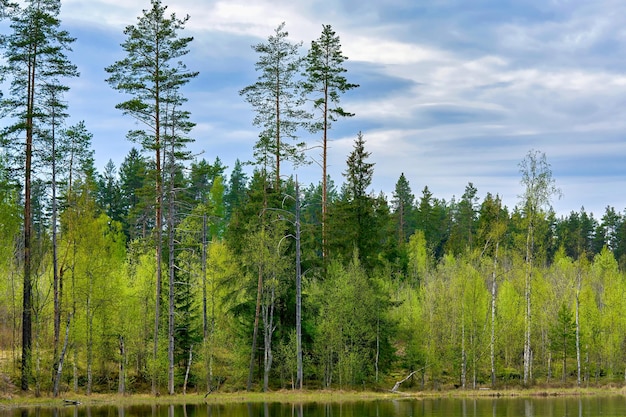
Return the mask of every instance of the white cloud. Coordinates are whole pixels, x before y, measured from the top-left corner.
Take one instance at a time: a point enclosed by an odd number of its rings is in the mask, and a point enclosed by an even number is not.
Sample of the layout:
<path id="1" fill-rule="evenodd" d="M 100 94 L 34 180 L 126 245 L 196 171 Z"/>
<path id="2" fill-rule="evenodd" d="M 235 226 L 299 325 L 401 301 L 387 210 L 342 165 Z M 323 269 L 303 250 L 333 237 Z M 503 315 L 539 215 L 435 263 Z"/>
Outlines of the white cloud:
<path id="1" fill-rule="evenodd" d="M 251 118 L 232 81 L 225 86 L 219 82 L 225 73 L 253 72 L 250 44 L 267 38 L 283 20 L 293 42 L 303 40 L 305 47 L 320 34 L 322 23 L 331 23 L 340 37 L 349 62 L 374 74 L 373 79 L 393 79 L 407 82 L 401 87 L 384 91 L 375 83 L 361 83 L 362 94 L 347 94 L 343 100 L 346 108 L 356 113 L 349 126 L 363 125 L 367 147 L 376 163 L 374 188 L 389 192 L 403 170 L 417 194 L 427 184 L 436 195 L 449 199 L 453 194 L 460 195 L 468 181 L 473 181 L 482 193 L 509 193 L 507 204 L 515 203 L 519 185 L 517 164 L 531 147 L 544 151 L 560 172 L 567 172 L 560 181 L 566 197 L 557 204 L 562 212 L 614 204 L 621 210 L 626 202 L 616 199 L 614 190 L 626 187 L 626 170 L 623 176 L 603 172 L 602 162 L 616 156 L 626 157 L 626 146 L 621 139 L 626 128 L 626 76 L 620 59 L 626 48 L 626 3 L 616 0 L 550 2 L 540 1 L 519 3 L 520 13 L 507 13 L 508 3 L 486 2 L 491 8 L 504 8 L 495 20 L 468 19 L 466 2 L 455 1 L 419 3 L 424 15 L 409 11 L 416 3 L 360 2 L 353 7 L 344 1 L 194 0 L 174 0 L 164 3 L 180 17 L 189 14 L 188 30 L 197 38 L 192 48 L 202 48 L 199 71 L 207 77 L 195 88 L 212 90 L 208 93 L 193 93 L 189 103 L 199 123 L 194 133 L 210 155 L 218 155 L 225 161 L 250 154 L 256 135 Z M 120 34 L 124 26 L 135 23 L 142 9 L 149 7 L 149 0 L 137 3 L 126 0 L 63 0 L 63 22 L 109 29 Z M 337 140 L 332 143 L 331 163 L 336 184 L 341 182 L 347 154 L 351 151 L 356 132 L 345 132 L 346 120 L 335 123 Z M 571 180 L 570 161 L 597 165 L 596 171 Z M 78 94 L 87 94 L 90 82 L 102 83 L 102 79 L 77 82 Z M 471 17 L 494 14 L 476 3 Z M 116 40 L 109 51 L 100 54 L 108 58 L 120 48 Z M 390 8 L 407 12 L 393 20 Z M 431 26 L 441 29 L 426 32 Z M 461 17 L 455 14 L 456 3 Z"/>

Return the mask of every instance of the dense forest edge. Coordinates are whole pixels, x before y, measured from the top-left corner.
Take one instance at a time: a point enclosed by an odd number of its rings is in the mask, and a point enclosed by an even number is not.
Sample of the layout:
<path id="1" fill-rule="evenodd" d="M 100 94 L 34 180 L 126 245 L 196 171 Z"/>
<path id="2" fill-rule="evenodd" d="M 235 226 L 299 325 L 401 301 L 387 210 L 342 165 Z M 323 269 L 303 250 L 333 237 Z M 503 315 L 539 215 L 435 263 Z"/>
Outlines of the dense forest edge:
<path id="1" fill-rule="evenodd" d="M 59 0 L 32 0 L 21 6 L 4 0 L 0 5 L 11 31 L 0 38 L 4 59 L 1 69 L 8 87 L 0 102 L 3 127 L 0 140 L 0 397 L 62 397 L 119 394 L 161 396 L 179 394 L 211 396 L 247 391 L 419 392 L 541 392 L 614 390 L 621 394 L 626 381 L 626 215 L 609 206 L 599 219 L 582 209 L 558 216 L 550 205 L 561 194 L 545 153 L 530 149 L 519 164 L 521 194 L 517 206 L 506 208 L 498 195 L 487 192 L 482 199 L 470 181 L 460 199 L 438 199 L 426 185 L 417 197 L 402 172 L 390 196 L 370 190 L 375 171 L 364 132 L 356 133 L 340 185 L 325 172 L 334 124 L 355 115 L 340 106 L 341 97 L 359 86 L 349 82 L 339 37 L 328 24 L 304 54 L 288 36 L 284 23 L 253 49 L 258 55 L 257 80 L 239 92 L 256 113 L 252 124 L 260 130 L 252 161 L 237 161 L 231 169 L 216 156 L 212 162 L 194 156 L 186 147 L 193 139 L 193 114 L 186 108 L 185 85 L 199 74 L 183 64 L 194 38 L 181 36 L 189 16 L 179 18 L 156 0 L 125 31 L 124 58 L 106 67 L 108 85 L 121 93 L 120 116 L 134 118 L 140 128 L 127 134 L 135 145 L 118 167 L 111 161 L 98 173 L 91 146 L 92 136 L 84 122 L 66 126 L 70 105 L 63 100 L 66 80 L 80 75 L 69 59 L 73 38 L 61 28 Z M 296 169 L 310 160 L 308 137 L 318 145 L 320 182 L 301 185 Z"/>

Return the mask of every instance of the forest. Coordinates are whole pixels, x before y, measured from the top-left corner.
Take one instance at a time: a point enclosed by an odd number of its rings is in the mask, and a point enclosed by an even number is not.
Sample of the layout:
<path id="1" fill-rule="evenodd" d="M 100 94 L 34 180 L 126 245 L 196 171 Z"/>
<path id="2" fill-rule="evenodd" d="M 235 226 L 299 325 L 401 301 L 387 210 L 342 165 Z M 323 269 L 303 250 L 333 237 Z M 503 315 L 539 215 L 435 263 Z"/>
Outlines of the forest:
<path id="1" fill-rule="evenodd" d="M 186 147 L 193 139 L 193 114 L 186 108 L 185 85 L 199 74 L 183 64 L 194 38 L 182 36 L 188 17 L 179 18 L 156 0 L 125 31 L 124 58 L 107 66 L 107 83 L 126 99 L 117 105 L 121 117 L 136 119 L 138 128 L 127 134 L 135 146 L 118 166 L 111 160 L 100 173 L 95 166 L 91 132 L 83 122 L 68 126 L 67 80 L 80 74 L 67 56 L 74 38 L 61 28 L 59 0 L 37 0 L 21 6 L 4 0 L 1 17 L 10 21 L 11 33 L 0 37 L 6 90 L 1 100 L 0 221 L 0 388 L 5 393 L 19 390 L 56 396 L 66 392 L 170 393 L 292 389 L 392 389 L 423 390 L 527 387 L 536 385 L 581 386 L 626 382 L 626 216 L 611 206 L 598 218 L 582 209 L 558 217 L 550 203 L 561 194 L 545 154 L 532 148 L 518 164 L 522 193 L 516 206 L 506 208 L 497 193 L 486 192 L 483 199 L 470 181 L 460 199 L 437 199 L 426 185 L 417 196 L 401 171 L 391 196 L 371 191 L 375 170 L 363 131 L 356 134 L 340 183 L 327 174 L 327 157 L 335 123 L 355 115 L 340 106 L 342 95 L 360 86 L 349 82 L 339 37 L 328 24 L 303 54 L 282 25 L 254 48 L 258 80 L 239 91 L 256 115 L 251 122 L 259 131 L 252 161 L 238 161 L 229 169 L 219 158 L 197 159 Z M 299 184 L 296 169 L 306 163 L 310 137 L 318 141 L 321 154 L 319 182 Z"/>

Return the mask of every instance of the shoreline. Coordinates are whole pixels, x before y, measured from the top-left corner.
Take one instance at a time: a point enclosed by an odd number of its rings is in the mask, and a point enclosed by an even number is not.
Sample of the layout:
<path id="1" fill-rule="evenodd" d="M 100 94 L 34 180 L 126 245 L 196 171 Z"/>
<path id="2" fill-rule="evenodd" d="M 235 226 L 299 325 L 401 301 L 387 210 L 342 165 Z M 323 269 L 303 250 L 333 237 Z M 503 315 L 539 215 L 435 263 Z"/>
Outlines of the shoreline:
<path id="1" fill-rule="evenodd" d="M 238 392 L 205 394 L 199 393 L 154 396 L 150 394 L 94 394 L 88 395 L 67 393 L 55 398 L 47 394 L 37 397 L 30 393 L 11 396 L 6 394 L 0 396 L 0 410 L 40 407 L 69 407 L 73 406 L 86 407 L 108 406 L 113 405 L 122 406 L 143 405 L 222 404 L 257 402 L 305 403 L 316 402 L 343 402 L 406 399 L 416 400 L 446 398 L 469 399 L 530 398 L 609 396 L 626 396 L 626 388 L 606 387 L 595 387 L 591 388 L 531 388 L 463 390 L 437 391 L 404 391 L 400 392 L 324 390 L 305 390 L 301 391 L 281 390 L 264 393 L 242 391 Z"/>

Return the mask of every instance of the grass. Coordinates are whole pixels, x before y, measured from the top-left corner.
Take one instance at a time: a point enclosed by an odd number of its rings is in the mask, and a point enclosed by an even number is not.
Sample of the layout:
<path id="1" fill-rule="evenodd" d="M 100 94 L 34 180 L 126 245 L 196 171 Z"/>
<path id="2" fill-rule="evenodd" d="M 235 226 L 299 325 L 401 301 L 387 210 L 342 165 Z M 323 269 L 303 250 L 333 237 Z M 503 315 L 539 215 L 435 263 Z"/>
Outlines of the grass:
<path id="1" fill-rule="evenodd" d="M 207 396 L 203 394 L 179 394 L 171 396 L 167 395 L 156 396 L 145 394 L 122 395 L 116 394 L 94 394 L 90 395 L 65 393 L 57 398 L 47 395 L 37 397 L 30 394 L 18 395 L 11 397 L 0 397 L 0 409 L 47 406 L 51 407 L 63 405 L 65 400 L 77 401 L 86 406 L 92 406 L 113 405 L 118 406 L 172 404 L 217 404 L 259 402 L 275 402 L 296 403 L 319 402 L 345 402 L 404 398 L 409 399 L 444 398 L 482 398 L 505 397 L 535 397 L 621 395 L 626 396 L 626 388 L 608 387 L 599 387 L 595 388 L 540 388 L 501 390 L 473 390 L 427 391 L 393 393 L 387 392 L 322 390 L 318 391 L 299 391 L 283 390 L 266 393 L 254 392 L 213 393 Z"/>

